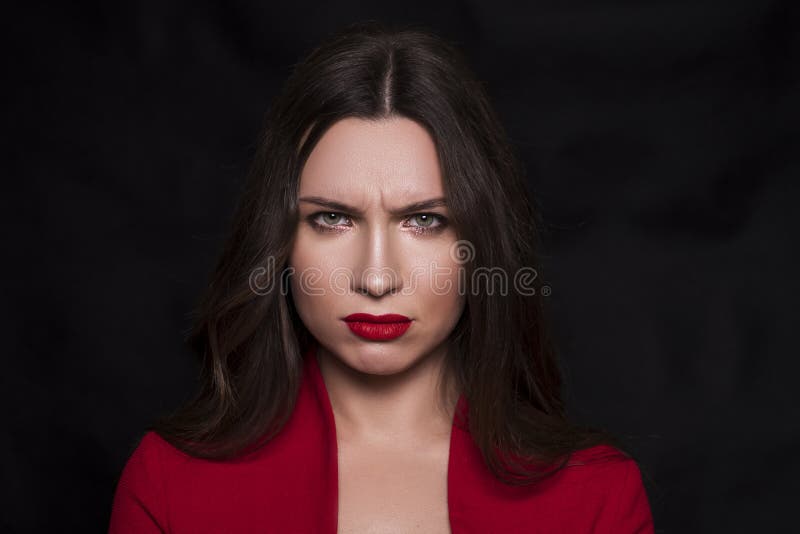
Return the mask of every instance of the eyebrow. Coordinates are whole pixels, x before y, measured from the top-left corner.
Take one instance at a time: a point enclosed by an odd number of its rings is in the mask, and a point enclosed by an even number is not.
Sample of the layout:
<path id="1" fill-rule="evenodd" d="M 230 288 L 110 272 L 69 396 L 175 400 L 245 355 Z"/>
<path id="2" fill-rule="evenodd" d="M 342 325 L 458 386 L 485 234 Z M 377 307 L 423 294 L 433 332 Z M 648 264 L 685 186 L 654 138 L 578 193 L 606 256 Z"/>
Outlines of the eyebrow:
<path id="1" fill-rule="evenodd" d="M 442 197 L 438 197 L 412 203 L 397 209 L 389 210 L 392 215 L 397 216 L 406 215 L 415 212 L 423 211 L 438 207 L 446 207 L 446 199 Z M 299 201 L 303 201 L 315 204 L 337 212 L 343 212 L 360 216 L 364 213 L 357 208 L 337 201 L 318 196 L 306 196 L 298 199 Z"/>

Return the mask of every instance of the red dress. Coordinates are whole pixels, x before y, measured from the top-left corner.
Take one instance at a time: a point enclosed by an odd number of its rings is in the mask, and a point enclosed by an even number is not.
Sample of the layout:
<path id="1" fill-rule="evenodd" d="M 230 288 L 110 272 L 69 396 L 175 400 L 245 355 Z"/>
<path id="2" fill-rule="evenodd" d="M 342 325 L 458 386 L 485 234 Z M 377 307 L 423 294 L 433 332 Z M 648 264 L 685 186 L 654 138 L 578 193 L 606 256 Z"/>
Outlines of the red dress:
<path id="1" fill-rule="evenodd" d="M 316 357 L 315 346 L 304 354 L 303 378 L 296 407 L 283 430 L 261 450 L 233 461 L 218 462 L 193 458 L 177 450 L 153 432 L 146 433 L 124 467 L 114 495 L 109 534 L 174 532 L 179 533 L 307 533 L 336 534 L 338 497 L 337 445 L 333 413 Z M 465 426 L 455 419 L 451 434 L 447 481 L 449 520 L 452 534 L 483 533 L 654 533 L 651 511 L 637 464 L 607 445 L 596 446 L 573 454 L 568 467 L 537 487 L 510 487 L 497 480 L 486 467 Z M 456 410 L 466 412 L 467 404 L 462 394 Z"/>

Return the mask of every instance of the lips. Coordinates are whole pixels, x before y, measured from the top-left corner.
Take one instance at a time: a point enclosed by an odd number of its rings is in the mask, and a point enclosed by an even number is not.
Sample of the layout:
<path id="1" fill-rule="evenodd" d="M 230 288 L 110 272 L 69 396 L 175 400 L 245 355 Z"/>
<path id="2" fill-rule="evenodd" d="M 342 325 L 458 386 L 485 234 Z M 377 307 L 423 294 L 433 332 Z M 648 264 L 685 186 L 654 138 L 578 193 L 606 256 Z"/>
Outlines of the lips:
<path id="1" fill-rule="evenodd" d="M 386 314 L 378 316 L 366 313 L 354 313 L 344 318 L 345 321 L 369 322 L 372 323 L 390 323 L 407 322 L 411 320 L 411 319 L 403 315 L 397 314 Z"/>
<path id="2" fill-rule="evenodd" d="M 375 315 L 364 313 L 357 313 L 346 316 L 344 320 L 353 333 L 363 338 L 371 340 L 378 341 L 394 339 L 403 335 L 412 324 L 412 320 L 404 315 L 394 314 Z"/>

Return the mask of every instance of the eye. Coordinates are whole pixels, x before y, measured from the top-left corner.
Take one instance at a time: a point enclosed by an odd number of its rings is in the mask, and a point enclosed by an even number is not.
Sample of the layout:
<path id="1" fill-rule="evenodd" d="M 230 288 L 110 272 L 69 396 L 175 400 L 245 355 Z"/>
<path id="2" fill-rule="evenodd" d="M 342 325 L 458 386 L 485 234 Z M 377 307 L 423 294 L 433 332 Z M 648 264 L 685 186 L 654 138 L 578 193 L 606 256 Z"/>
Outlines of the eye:
<path id="1" fill-rule="evenodd" d="M 320 232 L 342 232 L 344 227 L 352 226 L 352 222 L 349 217 L 341 213 L 335 212 L 317 212 L 307 217 L 307 219 L 310 225 L 316 230 Z M 406 223 L 410 222 L 413 224 L 404 224 L 405 227 L 411 228 L 414 233 L 421 234 L 433 234 L 444 230 L 447 226 L 447 219 L 442 215 L 431 213 L 421 213 L 413 215 L 406 219 Z"/>
<path id="2" fill-rule="evenodd" d="M 347 217 L 340 213 L 334 212 L 317 212 L 308 217 L 309 223 L 316 229 L 323 232 L 332 232 L 341 231 L 336 227 L 345 226 L 350 226 L 350 224 L 343 224 L 339 221 L 347 220 Z"/>
<path id="3" fill-rule="evenodd" d="M 410 216 L 408 221 L 415 221 L 419 224 L 408 225 L 416 232 L 422 234 L 438 232 L 444 229 L 447 224 L 447 220 L 444 216 L 432 213 L 421 213 Z"/>

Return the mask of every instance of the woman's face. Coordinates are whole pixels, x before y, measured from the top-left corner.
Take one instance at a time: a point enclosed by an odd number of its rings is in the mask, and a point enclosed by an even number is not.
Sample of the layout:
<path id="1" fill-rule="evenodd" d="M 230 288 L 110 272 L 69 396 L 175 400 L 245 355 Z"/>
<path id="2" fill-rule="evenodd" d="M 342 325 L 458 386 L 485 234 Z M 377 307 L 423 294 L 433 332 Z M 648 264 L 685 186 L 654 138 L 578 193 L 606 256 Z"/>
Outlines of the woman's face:
<path id="1" fill-rule="evenodd" d="M 463 312 L 464 298 L 459 290 L 457 254 L 452 250 L 458 238 L 450 225 L 447 205 L 434 203 L 426 207 L 406 207 L 425 201 L 445 200 L 435 143 L 424 128 L 410 119 L 397 117 L 377 122 L 348 117 L 334 124 L 319 140 L 301 172 L 299 190 L 299 225 L 290 258 L 292 298 L 302 321 L 319 343 L 351 368 L 365 373 L 386 375 L 403 371 L 431 354 L 439 352 Z M 358 312 L 376 316 L 395 313 L 409 318 L 411 323 L 377 326 L 373 323 L 345 318 Z"/>

